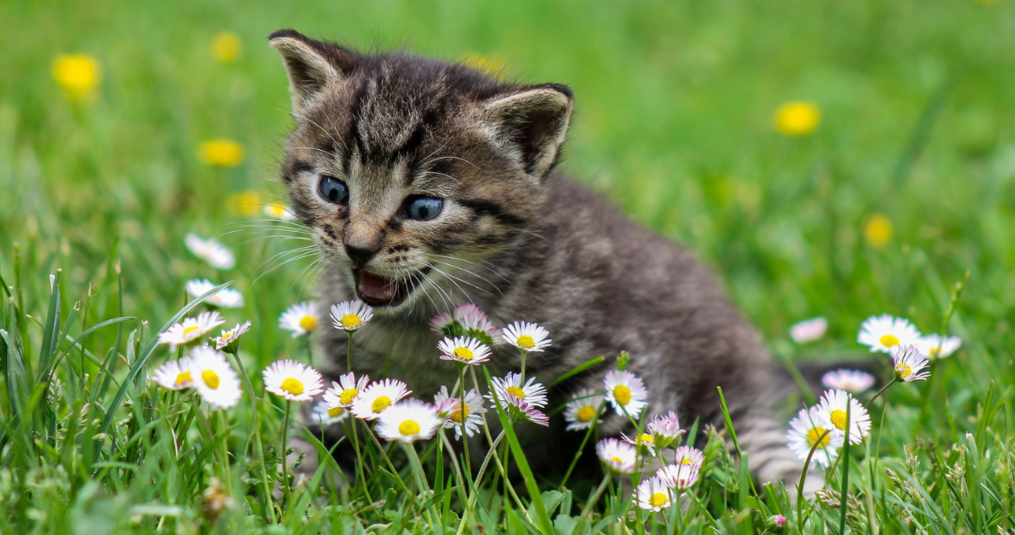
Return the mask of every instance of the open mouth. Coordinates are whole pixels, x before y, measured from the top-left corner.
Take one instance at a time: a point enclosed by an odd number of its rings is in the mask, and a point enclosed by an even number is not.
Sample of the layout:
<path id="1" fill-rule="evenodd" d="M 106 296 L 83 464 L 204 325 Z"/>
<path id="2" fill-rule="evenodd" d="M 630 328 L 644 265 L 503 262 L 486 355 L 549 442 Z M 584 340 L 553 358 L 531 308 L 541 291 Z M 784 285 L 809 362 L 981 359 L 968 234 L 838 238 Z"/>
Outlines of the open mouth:
<path id="1" fill-rule="evenodd" d="M 391 278 L 376 274 L 360 269 L 353 269 L 353 275 L 356 281 L 356 291 L 358 296 L 363 302 L 372 307 L 398 306 L 407 298 L 418 284 L 412 277 L 402 280 Z"/>

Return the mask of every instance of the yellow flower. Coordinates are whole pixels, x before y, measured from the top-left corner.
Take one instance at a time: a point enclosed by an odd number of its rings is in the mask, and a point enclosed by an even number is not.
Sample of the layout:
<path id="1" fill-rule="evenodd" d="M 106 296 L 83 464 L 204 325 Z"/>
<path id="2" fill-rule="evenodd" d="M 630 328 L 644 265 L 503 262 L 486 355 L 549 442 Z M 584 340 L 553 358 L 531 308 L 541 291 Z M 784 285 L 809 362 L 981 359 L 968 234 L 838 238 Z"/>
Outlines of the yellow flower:
<path id="1" fill-rule="evenodd" d="M 90 101 L 94 96 L 95 90 L 101 80 L 101 67 L 96 59 L 84 54 L 58 55 L 52 64 L 51 72 L 54 79 L 65 91 L 71 100 L 77 102 Z"/>
<path id="2" fill-rule="evenodd" d="M 893 232 L 893 226 L 890 219 L 885 215 L 878 213 L 873 213 L 864 218 L 863 225 L 863 233 L 867 244 L 872 247 L 877 248 L 882 248 L 891 240 Z"/>
<path id="3" fill-rule="evenodd" d="M 262 210 L 263 198 L 259 192 L 252 190 L 248 190 L 230 195 L 228 199 L 229 212 L 236 215 L 253 216 L 260 214 Z"/>
<path id="4" fill-rule="evenodd" d="M 242 163 L 244 156 L 244 149 L 240 144 L 232 140 L 221 138 L 204 141 L 200 146 L 198 152 L 198 156 L 201 162 L 210 165 L 221 167 L 234 167 Z"/>
<path id="5" fill-rule="evenodd" d="M 211 43 L 211 52 L 215 59 L 221 63 L 231 63 L 237 60 L 241 54 L 242 50 L 242 42 L 237 34 L 230 32 L 221 32 L 214 37 Z"/>
<path id="6" fill-rule="evenodd" d="M 782 104 L 776 111 L 773 121 L 773 126 L 778 133 L 787 136 L 805 136 L 814 132 L 821 122 L 821 112 L 817 105 L 810 102 L 795 101 Z"/>
<path id="7" fill-rule="evenodd" d="M 469 67 L 482 71 L 487 74 L 493 75 L 497 77 L 505 71 L 506 67 L 506 60 L 501 56 L 496 54 L 484 55 L 472 52 L 461 58 L 461 63 Z"/>

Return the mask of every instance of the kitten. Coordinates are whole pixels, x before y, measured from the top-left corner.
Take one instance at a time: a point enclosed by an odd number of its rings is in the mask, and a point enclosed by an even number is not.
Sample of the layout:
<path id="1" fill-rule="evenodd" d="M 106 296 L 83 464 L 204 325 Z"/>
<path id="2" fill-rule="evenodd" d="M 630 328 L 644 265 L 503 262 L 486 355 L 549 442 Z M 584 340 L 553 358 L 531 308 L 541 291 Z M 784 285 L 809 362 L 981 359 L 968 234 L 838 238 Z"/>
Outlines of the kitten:
<path id="1" fill-rule="evenodd" d="M 354 336 L 353 370 L 379 379 L 390 364 L 389 375 L 406 381 L 416 397 L 429 401 L 440 386 L 456 384 L 457 367 L 438 359 L 437 338 L 428 328 L 429 319 L 462 303 L 475 302 L 499 326 L 518 320 L 535 322 L 549 329 L 553 342 L 546 352 L 530 354 L 526 370 L 545 384 L 592 357 L 630 352 L 630 371 L 645 379 L 650 416 L 676 410 L 683 421 L 721 421 L 717 386 L 723 387 L 743 449 L 751 451 L 751 466 L 762 480 L 795 481 L 803 465 L 787 447 L 784 425 L 769 410 L 786 386 L 755 331 L 723 294 L 710 272 L 689 252 L 632 222 L 600 197 L 555 171 L 573 106 L 573 91 L 561 84 L 522 85 L 500 81 L 466 66 L 399 54 L 362 54 L 285 29 L 271 34 L 270 44 L 281 53 L 289 76 L 296 129 L 287 139 L 282 174 L 295 215 L 309 228 L 325 260 L 320 311 L 339 301 L 359 299 L 374 307 L 375 317 Z M 559 448 L 565 437 L 563 420 L 556 416 L 549 429 L 538 428 L 525 450 L 536 471 L 559 465 L 573 453 Z M 346 370 L 346 334 L 328 327 L 321 336 L 322 373 L 332 379 Z M 602 390 L 603 375 L 616 364 L 611 360 L 551 388 L 549 407 L 556 407 L 581 387 Z M 494 376 L 518 370 L 520 362 L 514 347 L 497 346 L 488 367 Z M 605 436 L 630 431 L 630 424 L 609 410 L 600 429 Z M 302 469 L 313 471 L 315 454 L 309 453 Z M 478 440 L 471 451 L 484 454 Z"/>

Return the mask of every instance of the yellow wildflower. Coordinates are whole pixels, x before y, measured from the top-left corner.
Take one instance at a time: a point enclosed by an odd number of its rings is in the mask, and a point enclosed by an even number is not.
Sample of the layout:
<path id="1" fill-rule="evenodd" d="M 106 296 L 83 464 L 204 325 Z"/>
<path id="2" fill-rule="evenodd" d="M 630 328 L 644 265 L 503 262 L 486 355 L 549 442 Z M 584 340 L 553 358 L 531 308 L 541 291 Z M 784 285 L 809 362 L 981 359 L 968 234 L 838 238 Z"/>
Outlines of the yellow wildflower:
<path id="1" fill-rule="evenodd" d="M 891 220 L 885 215 L 878 213 L 872 213 L 865 217 L 863 224 L 863 233 L 867 244 L 872 247 L 877 248 L 882 248 L 891 240 L 893 232 L 893 226 Z"/>
<path id="2" fill-rule="evenodd" d="M 214 37 L 211 43 L 211 52 L 215 59 L 221 63 L 231 63 L 235 61 L 240 57 L 242 50 L 242 42 L 237 34 L 230 32 L 221 32 Z"/>
<path id="3" fill-rule="evenodd" d="M 477 53 L 469 53 L 462 57 L 461 63 L 469 67 L 474 68 L 488 74 L 498 77 L 506 70 L 507 63 L 504 57 L 496 54 L 485 55 Z"/>
<path id="4" fill-rule="evenodd" d="M 198 151 L 199 160 L 203 163 L 210 165 L 221 167 L 234 167 L 242 163 L 244 156 L 244 149 L 240 144 L 232 140 L 221 138 L 206 141 L 201 144 Z"/>
<path id="5" fill-rule="evenodd" d="M 230 213 L 235 215 L 252 216 L 260 214 L 262 210 L 263 198 L 259 192 L 252 190 L 248 190 L 230 195 L 228 199 L 228 205 Z"/>
<path id="6" fill-rule="evenodd" d="M 809 135 L 814 132 L 821 122 L 821 112 L 817 105 L 810 102 L 794 101 L 782 104 L 776 111 L 773 121 L 773 126 L 777 132 L 783 135 L 796 137 Z"/>
<path id="7" fill-rule="evenodd" d="M 79 102 L 91 101 L 94 96 L 95 91 L 101 80 L 101 67 L 96 59 L 84 54 L 58 55 L 52 64 L 51 71 L 52 75 L 57 84 L 61 86 L 72 101 Z"/>

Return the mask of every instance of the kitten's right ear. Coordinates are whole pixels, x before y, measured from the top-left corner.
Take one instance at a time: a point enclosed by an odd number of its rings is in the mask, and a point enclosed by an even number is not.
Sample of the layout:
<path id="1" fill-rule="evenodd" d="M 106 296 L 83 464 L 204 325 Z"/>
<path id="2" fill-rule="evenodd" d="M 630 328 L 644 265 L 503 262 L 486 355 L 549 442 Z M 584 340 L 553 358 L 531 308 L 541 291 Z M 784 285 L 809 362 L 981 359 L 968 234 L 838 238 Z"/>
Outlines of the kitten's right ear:
<path id="1" fill-rule="evenodd" d="M 283 29 L 272 33 L 269 37 L 269 44 L 282 55 L 289 76 L 294 110 L 299 110 L 306 101 L 310 100 L 328 85 L 344 78 L 355 68 L 356 60 L 355 53 L 333 44 L 311 39 L 291 29 Z"/>

